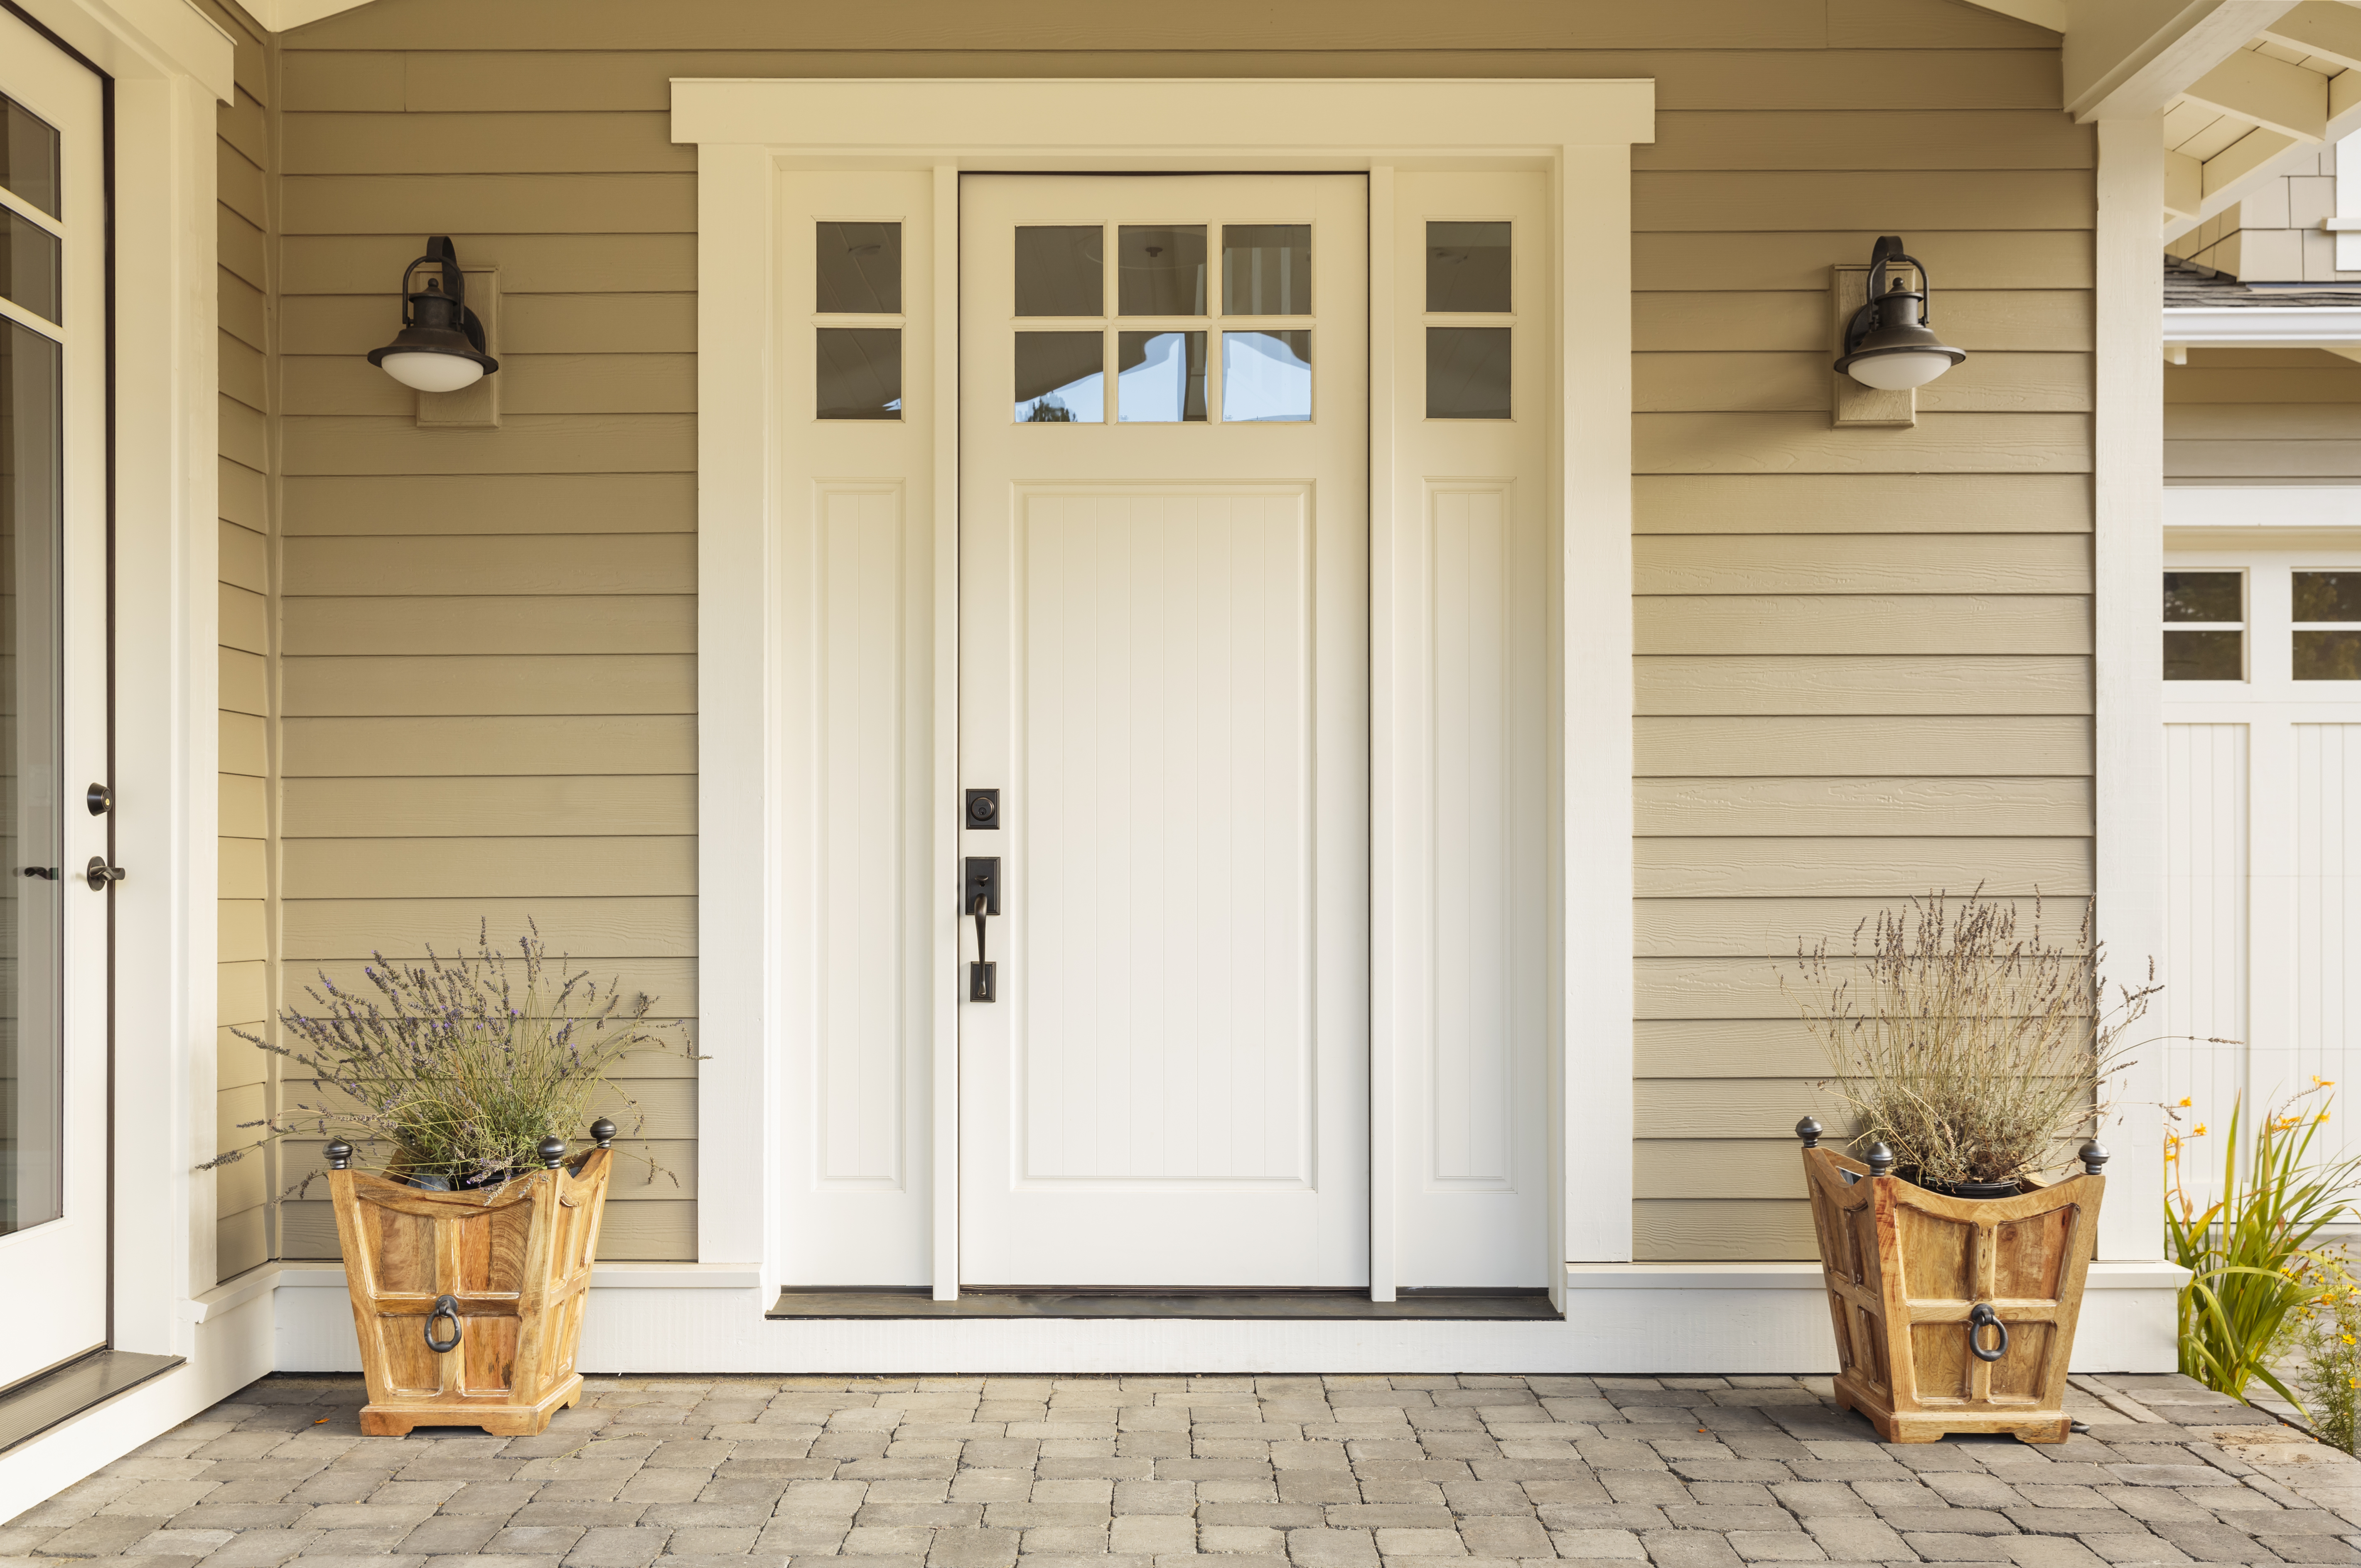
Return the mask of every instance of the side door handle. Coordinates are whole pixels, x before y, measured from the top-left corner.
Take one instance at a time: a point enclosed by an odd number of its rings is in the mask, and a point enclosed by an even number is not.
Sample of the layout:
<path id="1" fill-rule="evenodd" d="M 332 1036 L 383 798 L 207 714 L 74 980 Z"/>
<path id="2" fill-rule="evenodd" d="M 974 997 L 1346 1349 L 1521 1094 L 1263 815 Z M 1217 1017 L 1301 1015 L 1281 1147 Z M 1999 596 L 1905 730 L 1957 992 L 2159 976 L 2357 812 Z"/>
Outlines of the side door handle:
<path id="1" fill-rule="evenodd" d="M 963 889 L 964 913 L 975 920 L 978 958 L 970 966 L 968 1001 L 979 1003 L 996 1002 L 996 965 L 987 958 L 987 916 L 999 912 L 999 857 L 968 857 L 964 863 Z"/>
<path id="2" fill-rule="evenodd" d="M 93 855 L 83 871 L 84 879 L 93 891 L 104 891 L 113 883 L 123 882 L 128 873 L 121 868 L 111 865 L 104 856 Z"/>

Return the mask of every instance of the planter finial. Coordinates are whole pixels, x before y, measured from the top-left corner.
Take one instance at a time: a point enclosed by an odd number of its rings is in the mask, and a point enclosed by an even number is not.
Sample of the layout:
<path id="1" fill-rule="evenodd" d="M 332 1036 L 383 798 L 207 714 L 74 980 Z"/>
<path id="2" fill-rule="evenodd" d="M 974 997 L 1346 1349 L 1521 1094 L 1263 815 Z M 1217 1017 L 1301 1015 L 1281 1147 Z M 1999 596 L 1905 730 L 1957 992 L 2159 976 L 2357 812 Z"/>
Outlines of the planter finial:
<path id="1" fill-rule="evenodd" d="M 341 1170 L 349 1168 L 349 1163 L 354 1151 L 352 1146 L 339 1136 L 331 1140 L 324 1146 L 324 1151 L 331 1169 Z"/>
<path id="2" fill-rule="evenodd" d="M 2085 1175 L 2101 1176 L 2103 1167 L 2111 1157 L 2110 1153 L 2103 1145 L 2093 1139 L 2084 1143 L 2079 1152 L 2079 1157 L 2083 1161 Z"/>
<path id="3" fill-rule="evenodd" d="M 600 1117 L 590 1125 L 589 1134 L 599 1148 L 609 1147 L 618 1129 L 611 1121 L 604 1117 Z"/>
<path id="4" fill-rule="evenodd" d="M 1813 1117 L 1806 1115 L 1795 1124 L 1795 1131 L 1806 1150 L 1818 1147 L 1818 1140 L 1823 1131 L 1821 1124 Z"/>
<path id="5" fill-rule="evenodd" d="M 537 1146 L 537 1153 L 544 1168 L 554 1169 L 558 1168 L 563 1161 L 566 1151 L 566 1142 L 554 1135 L 543 1138 Z"/>
<path id="6" fill-rule="evenodd" d="M 1872 1177 L 1883 1177 L 1890 1174 L 1896 1161 L 1895 1153 L 1883 1141 L 1872 1142 L 1862 1157 Z"/>

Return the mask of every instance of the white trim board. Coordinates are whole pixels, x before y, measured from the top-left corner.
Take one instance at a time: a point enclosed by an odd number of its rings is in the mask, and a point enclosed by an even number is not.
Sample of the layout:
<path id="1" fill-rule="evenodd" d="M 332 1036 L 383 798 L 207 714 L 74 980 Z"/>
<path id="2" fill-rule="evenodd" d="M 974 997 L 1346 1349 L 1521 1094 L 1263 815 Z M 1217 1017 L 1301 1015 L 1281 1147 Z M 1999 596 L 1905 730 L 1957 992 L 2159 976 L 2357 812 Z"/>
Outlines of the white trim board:
<path id="1" fill-rule="evenodd" d="M 1565 1139 L 1565 1127 L 1631 1126 L 1632 988 L 1630 145 L 1653 138 L 1652 82 L 684 80 L 674 82 L 673 139 L 699 144 L 699 946 L 704 1033 L 717 1043 L 701 1079 L 699 1257 L 756 1268 L 766 1290 L 781 1282 L 792 1245 L 779 1182 L 803 1140 L 790 1136 L 788 1064 L 804 1048 L 796 986 L 815 894 L 796 847 L 810 826 L 783 820 L 791 718 L 810 680 L 785 592 L 785 532 L 805 421 L 786 418 L 776 345 L 791 303 L 780 299 L 782 174 L 791 170 L 923 170 L 934 182 L 929 254 L 906 258 L 911 291 L 931 289 L 939 323 L 955 308 L 957 181 L 961 171 L 1367 170 L 1381 192 L 1389 170 L 1533 170 L 1549 176 L 1554 242 L 1546 515 L 1553 559 L 1551 678 L 1550 1230 L 1540 1278 L 1565 1258 L 1613 1261 L 1631 1256 L 1629 1136 Z M 935 331 L 932 386 L 932 472 L 906 482 L 910 524 L 931 519 L 931 549 L 912 568 L 930 583 L 934 622 L 904 678 L 932 718 L 905 731 L 927 757 L 908 771 L 934 794 L 932 843 L 919 846 L 936 891 L 920 952 L 932 1005 L 913 1008 L 932 1045 L 905 1080 L 930 1102 L 925 1162 L 901 1179 L 927 1197 L 931 1283 L 939 1298 L 956 1294 L 957 785 L 955 772 L 957 404 L 949 331 Z M 968 1365 L 965 1335 L 1040 1331 L 909 1325 L 795 1332 L 871 1344 L 871 1365 Z M 1032 129 L 1091 124 L 1122 138 L 1092 151 Z M 1306 1345 L 1355 1343 L 1364 1326 L 1311 1325 Z M 1294 1364 L 1316 1369 L 1335 1358 L 1307 1347 Z"/>
<path id="2" fill-rule="evenodd" d="M 2361 343 L 2361 307 L 2172 307 L 2162 310 L 2163 343 L 2175 347 L 2282 347 Z"/>
<path id="3" fill-rule="evenodd" d="M 2190 529 L 2361 529 L 2361 485 L 2167 486 L 2162 492 L 2161 521 L 2168 532 Z"/>
<path id="4" fill-rule="evenodd" d="M 765 1320 L 766 1299 L 755 1289 L 618 1288 L 594 1282 L 578 1365 L 588 1374 L 886 1373 L 954 1366 L 969 1373 L 1197 1373 L 1300 1371 L 1317 1366 L 1338 1372 L 1679 1375 L 1833 1372 L 1834 1352 L 1819 1266 L 1797 1264 L 1578 1266 L 1566 1271 L 1567 1320 L 1514 1321 L 1122 1320 Z M 2176 1366 L 2173 1302 L 2183 1272 L 2167 1264 L 2092 1264 L 2077 1338 L 2075 1371 L 2168 1372 Z M 276 1291 L 276 1363 L 280 1371 L 349 1372 L 359 1366 L 348 1299 L 340 1279 L 291 1280 Z"/>

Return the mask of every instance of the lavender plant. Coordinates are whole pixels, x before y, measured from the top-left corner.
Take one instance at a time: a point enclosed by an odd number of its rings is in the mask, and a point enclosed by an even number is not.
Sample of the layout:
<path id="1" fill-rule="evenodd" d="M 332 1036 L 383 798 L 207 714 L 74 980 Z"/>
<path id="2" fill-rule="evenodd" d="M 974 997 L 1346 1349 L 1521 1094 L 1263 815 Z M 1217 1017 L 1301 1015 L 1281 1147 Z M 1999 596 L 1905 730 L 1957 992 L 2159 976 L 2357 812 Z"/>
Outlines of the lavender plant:
<path id="1" fill-rule="evenodd" d="M 1937 894 L 1881 913 L 1854 932 L 1851 966 L 1839 966 L 1825 941 L 1797 952 L 1803 1021 L 1822 1045 L 1836 1076 L 1828 1087 L 1858 1116 L 1858 1142 L 1883 1139 L 1920 1182 L 1939 1187 L 2009 1181 L 2064 1162 L 2070 1135 L 2093 1126 L 2104 1111 L 2103 1086 L 2127 1062 L 2125 1031 L 2144 1014 L 2159 986 L 2121 987 L 2110 1001 L 2087 903 L 2077 934 L 2063 942 L 2044 933 L 2037 898 L 2029 930 L 2020 931 L 2015 902 L 1985 900 L 1979 890 L 1961 901 Z"/>
<path id="2" fill-rule="evenodd" d="M 474 949 L 446 959 L 430 948 L 424 963 L 395 963 L 376 952 L 363 972 L 372 991 L 355 995 L 321 973 L 309 1011 L 285 1010 L 279 1022 L 298 1045 L 286 1047 L 240 1028 L 239 1036 L 312 1070 L 318 1098 L 244 1127 L 263 1129 L 255 1143 L 224 1153 L 199 1169 L 225 1165 L 290 1135 L 339 1136 L 384 1155 L 388 1175 L 421 1186 L 456 1190 L 492 1187 L 539 1167 L 536 1146 L 554 1134 L 579 1146 L 595 1102 L 620 1106 L 626 1137 L 644 1127 L 644 1112 L 608 1077 L 622 1058 L 647 1050 L 699 1059 L 675 1025 L 650 1020 L 653 1000 L 643 992 L 631 997 L 551 960 L 536 927 L 530 921 L 513 953 L 494 949 L 483 926 Z"/>

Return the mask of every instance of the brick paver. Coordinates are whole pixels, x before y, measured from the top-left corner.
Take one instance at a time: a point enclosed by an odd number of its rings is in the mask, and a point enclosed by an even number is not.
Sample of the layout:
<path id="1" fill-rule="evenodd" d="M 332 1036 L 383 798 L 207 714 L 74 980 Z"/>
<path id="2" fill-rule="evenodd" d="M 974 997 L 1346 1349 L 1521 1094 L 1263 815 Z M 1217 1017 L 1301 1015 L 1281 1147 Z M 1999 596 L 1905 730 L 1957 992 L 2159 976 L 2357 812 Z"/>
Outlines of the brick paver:
<path id="1" fill-rule="evenodd" d="M 0 1529 L 0 1563 L 57 1566 L 63 1558 L 121 1558 L 132 1568 L 775 1568 L 792 1559 L 844 1559 L 843 1568 L 1167 1568 L 1210 1554 L 1222 1568 L 1497 1568 L 1544 1560 L 1690 1568 L 1799 1563 L 1992 1563 L 2026 1568 L 2188 1563 L 2361 1563 L 2361 1464 L 2174 1378 L 2122 1378 L 2072 1396 L 2092 1432 L 2039 1449 L 2002 1439 L 1885 1446 L 1809 1377 L 1406 1376 L 598 1377 L 541 1439 L 500 1440 L 464 1428 L 371 1440 L 357 1432 L 357 1378 L 269 1377 Z"/>

